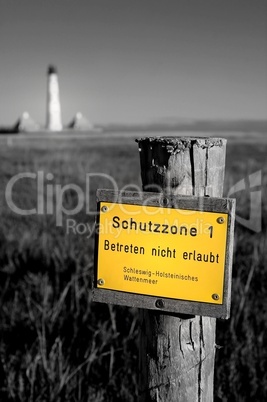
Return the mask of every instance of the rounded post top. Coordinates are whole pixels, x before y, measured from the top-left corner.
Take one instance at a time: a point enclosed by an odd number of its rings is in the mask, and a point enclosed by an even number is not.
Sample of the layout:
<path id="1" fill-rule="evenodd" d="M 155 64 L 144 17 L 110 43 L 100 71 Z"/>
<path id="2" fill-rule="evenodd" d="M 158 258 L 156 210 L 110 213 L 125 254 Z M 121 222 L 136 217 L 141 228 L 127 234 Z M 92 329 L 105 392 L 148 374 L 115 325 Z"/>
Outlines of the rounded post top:
<path id="1" fill-rule="evenodd" d="M 53 74 L 57 74 L 57 67 L 54 65 L 49 65 L 48 68 L 48 72 L 47 70 L 48 75 Z"/>

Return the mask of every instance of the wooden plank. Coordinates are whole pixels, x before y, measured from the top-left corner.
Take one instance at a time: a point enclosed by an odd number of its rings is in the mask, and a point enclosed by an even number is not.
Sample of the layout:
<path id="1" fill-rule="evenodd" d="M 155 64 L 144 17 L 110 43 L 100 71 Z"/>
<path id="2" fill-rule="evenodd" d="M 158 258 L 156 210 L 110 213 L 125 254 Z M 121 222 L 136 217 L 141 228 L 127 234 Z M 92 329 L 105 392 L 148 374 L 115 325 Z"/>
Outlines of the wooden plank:
<path id="1" fill-rule="evenodd" d="M 118 191 L 106 189 L 98 189 L 96 193 L 96 202 L 104 201 L 117 203 L 134 204 L 139 205 L 144 204 L 150 206 L 159 206 L 167 208 L 177 208 L 191 210 L 217 212 L 227 213 L 231 211 L 232 205 L 235 201 L 231 198 L 211 197 L 213 198 L 206 197 L 192 196 L 168 194 L 166 193 L 161 194 L 154 192 L 145 192 L 123 191 Z M 167 206 L 166 203 L 166 198 L 167 200 Z"/>
<path id="2" fill-rule="evenodd" d="M 105 289 L 94 288 L 92 301 L 95 301 L 104 303 L 115 304 L 144 309 L 157 310 L 162 312 L 166 312 L 189 315 L 210 316 L 217 318 L 224 319 L 229 317 L 229 310 L 227 309 L 227 305 L 215 305 L 211 304 L 180 300 L 178 301 L 174 299 L 160 298 L 152 296 L 140 295 L 132 293 L 128 293 Z M 223 297 L 227 297 L 226 293 Z M 161 304 L 158 303 L 159 299 Z"/>

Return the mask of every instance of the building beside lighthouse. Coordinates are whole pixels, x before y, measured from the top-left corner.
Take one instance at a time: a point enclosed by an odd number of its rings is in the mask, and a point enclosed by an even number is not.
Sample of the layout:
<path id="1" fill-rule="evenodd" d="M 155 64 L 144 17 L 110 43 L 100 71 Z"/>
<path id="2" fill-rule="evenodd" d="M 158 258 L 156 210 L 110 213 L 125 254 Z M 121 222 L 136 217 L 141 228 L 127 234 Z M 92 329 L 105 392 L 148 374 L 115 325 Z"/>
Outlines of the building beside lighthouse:
<path id="1" fill-rule="evenodd" d="M 14 132 L 35 132 L 40 130 L 40 125 L 34 121 L 31 117 L 28 112 L 24 111 L 22 114 L 18 119 L 14 126 L 13 127 Z"/>
<path id="2" fill-rule="evenodd" d="M 90 131 L 94 130 L 94 126 L 93 125 L 87 118 L 83 116 L 81 112 L 77 112 L 74 117 L 71 121 L 68 126 L 68 129 L 70 129 L 78 131 Z"/>
<path id="3" fill-rule="evenodd" d="M 46 129 L 50 131 L 62 131 L 61 108 L 59 90 L 59 85 L 58 78 L 57 69 L 54 65 L 49 65 L 47 73 L 47 102 L 46 125 Z"/>

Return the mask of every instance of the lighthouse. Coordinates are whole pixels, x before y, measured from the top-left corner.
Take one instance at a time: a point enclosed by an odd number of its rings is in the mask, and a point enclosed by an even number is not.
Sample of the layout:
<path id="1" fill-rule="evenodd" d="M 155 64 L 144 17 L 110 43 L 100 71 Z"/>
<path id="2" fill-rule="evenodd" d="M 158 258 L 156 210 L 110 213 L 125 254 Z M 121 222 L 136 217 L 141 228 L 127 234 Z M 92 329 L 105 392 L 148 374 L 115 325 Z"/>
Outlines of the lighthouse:
<path id="1" fill-rule="evenodd" d="M 61 113 L 61 109 L 59 93 L 59 87 L 57 69 L 55 66 L 51 65 L 48 67 L 47 88 L 47 109 L 46 124 L 46 128 L 50 131 L 61 131 L 62 129 Z"/>

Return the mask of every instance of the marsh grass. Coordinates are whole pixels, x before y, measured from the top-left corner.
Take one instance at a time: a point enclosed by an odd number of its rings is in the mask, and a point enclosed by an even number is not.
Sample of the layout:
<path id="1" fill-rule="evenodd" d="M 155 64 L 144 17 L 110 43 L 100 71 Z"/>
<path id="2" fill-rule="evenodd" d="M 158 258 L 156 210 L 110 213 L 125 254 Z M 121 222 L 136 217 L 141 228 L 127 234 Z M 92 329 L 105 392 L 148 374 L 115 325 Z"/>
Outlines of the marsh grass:
<path id="1" fill-rule="evenodd" d="M 91 172 L 105 172 L 116 180 L 120 188 L 130 183 L 140 185 L 138 151 L 137 146 L 132 139 L 108 139 L 103 142 L 99 140 L 38 141 L 13 141 L 13 148 L 1 143 L 0 196 L 1 216 L 0 239 L 0 401 L 137 401 L 138 351 L 138 330 L 137 313 L 135 309 L 92 303 L 90 290 L 93 267 L 93 238 L 66 232 L 66 216 L 61 227 L 57 227 L 55 217 L 51 215 L 21 217 L 14 214 L 6 205 L 4 193 L 7 182 L 14 174 L 27 171 L 53 173 L 55 183 L 66 184 L 75 183 L 85 189 L 85 174 Z M 266 302 L 267 282 L 266 259 L 266 226 L 267 208 L 263 202 L 263 226 L 260 233 L 255 233 L 239 225 L 236 226 L 231 320 L 217 322 L 217 344 L 215 378 L 215 401 L 264 401 L 267 396 L 267 363 Z M 261 190 L 266 201 L 266 157 L 267 145 L 229 143 L 228 147 L 225 192 L 237 181 L 258 170 L 262 170 L 263 180 Z M 37 199 L 36 186 L 33 180 L 27 180 L 14 187 L 14 200 L 24 207 L 32 208 Z M 237 194 L 238 214 L 244 217 L 248 215 L 250 198 L 248 190 Z M 96 188 L 109 184 L 96 180 L 90 189 L 90 199 L 93 206 Z M 94 222 L 83 210 L 76 218 L 80 222 Z M 66 200 L 68 207 L 75 205 L 75 199 Z"/>

